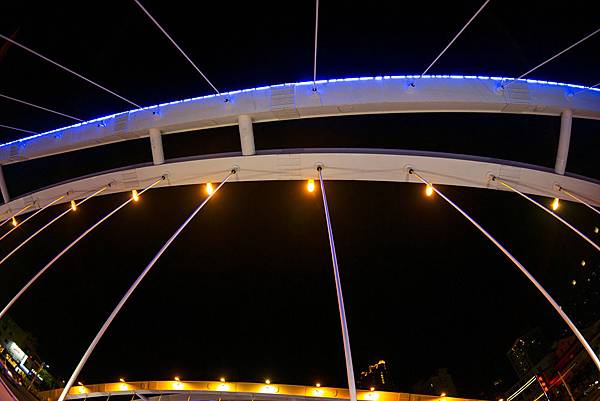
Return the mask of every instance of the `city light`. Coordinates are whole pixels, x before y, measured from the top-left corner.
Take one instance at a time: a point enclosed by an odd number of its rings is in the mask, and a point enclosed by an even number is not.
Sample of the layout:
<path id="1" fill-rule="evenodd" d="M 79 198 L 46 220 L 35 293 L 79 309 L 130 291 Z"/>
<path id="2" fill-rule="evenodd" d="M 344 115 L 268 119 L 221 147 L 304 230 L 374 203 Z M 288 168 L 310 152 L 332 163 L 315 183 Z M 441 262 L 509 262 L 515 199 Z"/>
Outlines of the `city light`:
<path id="1" fill-rule="evenodd" d="M 426 188 L 425 192 L 426 196 L 431 197 L 433 195 L 434 191 L 432 186 L 431 185 L 427 185 Z"/>
<path id="2" fill-rule="evenodd" d="M 558 198 L 554 198 L 554 199 L 551 206 L 553 211 L 556 211 L 559 207 L 559 200 Z"/>
<path id="3" fill-rule="evenodd" d="M 315 183 L 314 179 L 309 179 L 307 183 L 307 191 L 313 193 L 315 189 Z"/>
<path id="4" fill-rule="evenodd" d="M 138 202 L 139 200 L 139 196 L 138 191 L 134 189 L 133 191 L 132 189 L 132 197 L 135 202 Z"/>
<path id="5" fill-rule="evenodd" d="M 206 191 L 209 196 L 213 194 L 214 193 L 214 189 L 212 183 L 208 182 L 207 184 L 206 182 L 205 189 Z"/>
<path id="6" fill-rule="evenodd" d="M 70 205 L 70 206 L 72 210 L 72 211 L 76 211 L 77 207 L 77 206 L 74 200 L 71 200 Z"/>
<path id="7" fill-rule="evenodd" d="M 13 215 L 11 223 L 15 228 L 18 224 L 16 219 Z"/>
<path id="8" fill-rule="evenodd" d="M 573 279 L 571 283 L 574 287 L 577 283 L 576 280 Z"/>
<path id="9" fill-rule="evenodd" d="M 581 261 L 581 266 L 584 267 L 586 266 L 586 261 L 584 260 Z"/>

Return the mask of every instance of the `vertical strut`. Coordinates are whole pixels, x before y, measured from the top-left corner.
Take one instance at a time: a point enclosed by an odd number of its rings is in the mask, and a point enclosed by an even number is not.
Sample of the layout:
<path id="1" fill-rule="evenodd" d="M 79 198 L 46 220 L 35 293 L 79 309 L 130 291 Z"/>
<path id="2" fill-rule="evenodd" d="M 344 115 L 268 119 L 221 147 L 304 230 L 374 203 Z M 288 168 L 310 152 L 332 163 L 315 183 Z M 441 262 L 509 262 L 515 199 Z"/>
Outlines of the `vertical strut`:
<path id="1" fill-rule="evenodd" d="M 341 325 L 346 365 L 348 383 L 350 395 L 350 401 L 356 401 L 357 397 L 351 351 L 344 304 L 343 295 L 340 278 L 337 258 L 331 223 L 328 206 L 322 173 L 322 166 L 317 168 L 319 174 L 319 178 L 325 214 L 332 260 L 334 275 Z"/>

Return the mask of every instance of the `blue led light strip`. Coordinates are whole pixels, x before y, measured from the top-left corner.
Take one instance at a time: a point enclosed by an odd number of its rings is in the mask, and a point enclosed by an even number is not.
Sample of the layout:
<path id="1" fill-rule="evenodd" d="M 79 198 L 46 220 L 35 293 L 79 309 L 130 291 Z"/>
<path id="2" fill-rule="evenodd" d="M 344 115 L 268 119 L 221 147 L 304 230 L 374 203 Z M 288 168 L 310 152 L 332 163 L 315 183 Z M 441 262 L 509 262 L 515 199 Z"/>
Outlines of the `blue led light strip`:
<path id="1" fill-rule="evenodd" d="M 313 80 L 301 82 L 271 85 L 227 92 L 223 92 L 219 95 L 214 94 L 180 100 L 173 101 L 117 113 L 74 124 L 0 144 L 0 148 L 29 141 L 41 137 L 61 132 L 73 128 L 96 123 L 100 123 L 106 120 L 127 114 L 131 115 L 139 112 L 182 103 L 221 97 L 225 99 L 232 95 L 249 92 L 267 90 L 289 86 L 299 86 L 314 85 Z M 519 81 L 531 84 L 535 84 L 553 86 L 558 86 L 596 92 L 600 92 L 600 88 L 596 87 L 588 87 L 581 85 L 563 83 L 551 81 L 531 79 L 518 79 L 507 77 L 501 77 L 473 75 L 422 75 L 385 75 L 387 76 L 364 77 L 354 77 L 337 79 L 321 80 L 316 81 L 316 84 L 337 83 L 344 82 L 380 80 L 396 80 L 415 79 L 420 78 L 421 80 L 432 79 L 482 80 L 492 80 L 501 83 L 507 81 Z"/>

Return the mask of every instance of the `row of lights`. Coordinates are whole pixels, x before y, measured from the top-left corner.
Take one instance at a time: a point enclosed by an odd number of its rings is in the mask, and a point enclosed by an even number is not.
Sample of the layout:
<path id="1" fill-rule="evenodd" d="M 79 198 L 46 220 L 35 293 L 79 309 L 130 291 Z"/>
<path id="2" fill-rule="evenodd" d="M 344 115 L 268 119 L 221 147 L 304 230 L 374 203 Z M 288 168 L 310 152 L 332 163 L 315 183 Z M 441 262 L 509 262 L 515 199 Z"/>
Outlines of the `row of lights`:
<path id="1" fill-rule="evenodd" d="M 307 184 L 307 191 L 311 193 L 315 191 L 315 179 L 308 179 Z M 210 196 L 214 193 L 214 187 L 212 183 L 209 182 L 205 184 L 205 189 L 206 193 Z M 434 188 L 430 185 L 426 185 L 425 194 L 427 197 L 431 197 L 434 193 Z M 140 195 L 137 190 L 133 189 L 132 192 L 132 199 L 134 202 L 138 202 L 140 198 Z M 555 197 L 551 205 L 552 210 L 555 211 L 559 208 L 559 199 Z M 77 205 L 74 200 L 71 200 L 70 204 L 73 211 L 77 211 Z M 16 227 L 19 224 L 14 216 L 12 218 L 11 224 Z M 599 228 L 595 226 L 594 232 L 599 234 Z"/>

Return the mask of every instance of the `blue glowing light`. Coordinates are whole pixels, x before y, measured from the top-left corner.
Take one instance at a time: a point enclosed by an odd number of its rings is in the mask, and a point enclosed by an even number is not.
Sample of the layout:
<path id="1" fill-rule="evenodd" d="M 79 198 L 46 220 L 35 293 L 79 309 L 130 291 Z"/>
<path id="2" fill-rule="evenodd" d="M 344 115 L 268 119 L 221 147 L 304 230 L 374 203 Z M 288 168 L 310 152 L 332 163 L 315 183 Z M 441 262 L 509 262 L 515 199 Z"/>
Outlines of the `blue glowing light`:
<path id="1" fill-rule="evenodd" d="M 305 82 L 280 84 L 275 85 L 258 87 L 221 93 L 220 95 L 214 94 L 163 103 L 109 115 L 82 122 L 48 131 L 0 144 L 0 148 L 16 144 L 20 146 L 26 146 L 26 143 L 34 139 L 54 134 L 55 138 L 60 138 L 63 132 L 70 129 L 92 124 L 95 124 L 100 127 L 107 127 L 106 121 L 124 115 L 132 115 L 143 111 L 152 110 L 156 110 L 162 107 L 195 101 L 213 99 L 213 98 L 228 99 L 229 96 L 243 93 L 268 90 L 276 88 L 314 85 L 313 81 L 303 81 Z M 580 85 L 533 79 L 519 79 L 504 77 L 495 77 L 468 75 L 423 75 L 422 77 L 418 75 L 385 75 L 387 76 L 364 77 L 354 77 L 337 79 L 321 80 L 315 82 L 319 85 L 330 83 L 365 81 L 431 79 L 481 80 L 492 80 L 502 82 L 506 82 L 519 81 L 531 84 L 557 86 L 600 92 L 600 88 L 592 88 Z"/>

